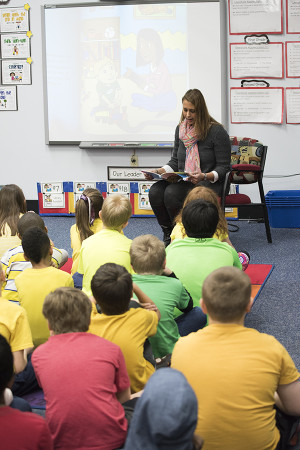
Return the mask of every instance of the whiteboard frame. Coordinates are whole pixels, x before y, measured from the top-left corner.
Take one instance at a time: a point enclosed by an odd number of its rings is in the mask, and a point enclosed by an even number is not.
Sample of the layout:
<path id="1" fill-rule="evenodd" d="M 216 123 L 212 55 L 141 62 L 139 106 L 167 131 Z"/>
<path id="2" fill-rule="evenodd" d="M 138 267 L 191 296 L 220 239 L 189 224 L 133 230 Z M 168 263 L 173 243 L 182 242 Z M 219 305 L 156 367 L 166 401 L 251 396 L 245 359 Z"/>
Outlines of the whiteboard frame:
<path id="1" fill-rule="evenodd" d="M 221 122 L 227 130 L 229 124 L 228 103 L 228 90 L 227 81 L 228 65 L 227 56 L 228 38 L 227 7 L 226 0 L 176 0 L 172 1 L 166 0 L 153 0 L 144 2 L 141 0 L 126 0 L 126 4 L 124 1 L 106 0 L 97 2 L 75 3 L 49 4 L 41 5 L 42 37 L 42 56 L 43 72 L 45 75 L 43 79 L 44 113 L 45 137 L 46 145 L 80 145 L 80 141 L 49 141 L 49 132 L 47 82 L 47 62 L 46 58 L 45 19 L 45 12 L 47 9 L 58 8 L 81 7 L 115 5 L 137 5 L 143 3 L 155 4 L 166 3 L 219 3 L 220 9 L 220 45 L 221 59 L 220 63 L 221 67 Z M 95 149 L 95 141 L 91 141 L 90 147 L 85 146 L 85 148 Z M 141 147 L 144 151 L 146 148 L 153 150 L 152 147 Z M 97 145 L 97 149 L 101 149 L 101 145 Z M 105 145 L 103 149 L 108 149 Z M 154 148 L 159 149 L 159 146 Z M 125 148 L 128 148 L 128 144 Z"/>

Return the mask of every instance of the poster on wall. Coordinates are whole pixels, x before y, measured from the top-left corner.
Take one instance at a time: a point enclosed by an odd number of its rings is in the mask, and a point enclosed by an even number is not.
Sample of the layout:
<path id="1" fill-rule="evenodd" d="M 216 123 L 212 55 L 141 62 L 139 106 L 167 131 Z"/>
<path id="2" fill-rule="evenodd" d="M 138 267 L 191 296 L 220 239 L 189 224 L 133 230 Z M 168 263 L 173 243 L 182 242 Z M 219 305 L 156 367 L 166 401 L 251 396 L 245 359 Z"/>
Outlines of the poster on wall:
<path id="1" fill-rule="evenodd" d="M 31 84 L 31 65 L 25 60 L 2 60 L 2 84 L 23 85 L 27 85 Z"/>
<path id="2" fill-rule="evenodd" d="M 139 205 L 139 209 L 146 210 L 151 210 L 151 207 L 149 199 L 149 194 L 150 188 L 153 183 L 149 183 L 145 182 L 147 183 L 139 183 L 139 193 L 138 197 Z"/>
<path id="3" fill-rule="evenodd" d="M 251 2 L 238 0 L 228 0 L 229 4 L 229 26 L 230 34 L 264 33 L 283 33 L 282 0 L 256 0 Z"/>
<path id="4" fill-rule="evenodd" d="M 300 124 L 300 88 L 286 88 L 286 123 L 289 124 Z"/>
<path id="5" fill-rule="evenodd" d="M 256 45 L 243 43 L 230 43 L 230 78 L 234 79 L 245 78 L 283 78 L 284 74 L 283 53 L 283 43 L 273 43 Z"/>
<path id="6" fill-rule="evenodd" d="M 75 207 L 76 203 L 80 198 L 84 190 L 88 188 L 92 188 L 95 189 L 96 187 L 96 182 L 88 182 L 76 181 L 78 182 L 73 182 L 74 201 L 74 205 Z"/>
<path id="7" fill-rule="evenodd" d="M 19 7 L 17 8 L 5 8 L 1 9 L 0 14 L 0 29 L 1 33 L 9 33 L 20 32 L 29 30 L 29 14 L 28 9 L 25 9 L 25 7 Z"/>
<path id="8" fill-rule="evenodd" d="M 296 42 L 297 41 L 291 42 L 287 41 L 286 44 L 286 77 L 289 78 L 300 78 L 300 41 Z"/>
<path id="9" fill-rule="evenodd" d="M 128 183 L 109 183 L 108 181 L 107 186 L 107 194 L 120 194 L 124 195 L 129 196 L 130 190 L 130 184 Z"/>
<path id="10" fill-rule="evenodd" d="M 281 124 L 283 121 L 283 101 L 284 95 L 283 88 L 279 87 L 269 88 L 254 88 L 230 88 L 231 123 L 274 123 Z"/>
<path id="11" fill-rule="evenodd" d="M 4 58 L 28 58 L 30 55 L 30 40 L 26 33 L 21 33 L 19 34 L 1 34 L 1 56 L 4 60 Z"/>
<path id="12" fill-rule="evenodd" d="M 65 198 L 64 194 L 60 193 L 49 193 L 47 194 L 43 194 L 43 208 L 65 208 Z"/>
<path id="13" fill-rule="evenodd" d="M 15 111 L 18 109 L 17 106 L 17 87 L 15 86 L 9 86 L 11 87 L 5 86 L 0 86 L 0 111 Z"/>
<path id="14" fill-rule="evenodd" d="M 300 33 L 300 0 L 286 0 L 286 15 L 287 29 L 287 33 Z"/>

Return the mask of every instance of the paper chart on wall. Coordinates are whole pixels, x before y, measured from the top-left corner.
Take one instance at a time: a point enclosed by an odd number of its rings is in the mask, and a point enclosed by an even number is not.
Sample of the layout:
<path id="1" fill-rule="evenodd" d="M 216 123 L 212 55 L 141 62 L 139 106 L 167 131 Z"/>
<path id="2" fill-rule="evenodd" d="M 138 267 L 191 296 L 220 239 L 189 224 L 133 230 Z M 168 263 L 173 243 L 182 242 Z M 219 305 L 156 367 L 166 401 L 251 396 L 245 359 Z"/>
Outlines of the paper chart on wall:
<path id="1" fill-rule="evenodd" d="M 283 119 L 283 88 L 231 88 L 230 92 L 231 118 L 231 123 L 282 123 Z"/>
<path id="2" fill-rule="evenodd" d="M 29 31 L 29 15 L 28 11 L 24 7 L 18 8 L 5 8 L 1 9 L 0 14 L 0 29 L 1 33 L 9 32 L 9 33 L 25 31 Z"/>
<path id="3" fill-rule="evenodd" d="M 300 0 L 286 0 L 286 4 L 287 24 L 287 33 L 300 33 Z"/>
<path id="4" fill-rule="evenodd" d="M 43 194 L 43 208 L 65 208 L 65 198 L 64 194 L 60 193 L 49 193 L 47 194 Z"/>
<path id="5" fill-rule="evenodd" d="M 286 75 L 288 78 L 299 77 L 300 79 L 300 42 L 286 42 Z"/>
<path id="6" fill-rule="evenodd" d="M 10 86 L 12 87 L 4 86 L 0 86 L 0 111 L 16 111 L 17 109 L 17 90 L 16 86 Z"/>
<path id="7" fill-rule="evenodd" d="M 2 83 L 5 84 L 22 85 L 26 85 L 31 84 L 31 68 L 29 63 L 25 60 L 2 60 Z"/>
<path id="8" fill-rule="evenodd" d="M 26 58 L 30 56 L 30 41 L 26 33 L 21 33 L 17 34 L 1 34 L 1 58 Z"/>
<path id="9" fill-rule="evenodd" d="M 273 43 L 256 45 L 240 43 L 230 43 L 230 78 L 276 78 L 283 78 L 283 43 Z"/>
<path id="10" fill-rule="evenodd" d="M 289 124 L 300 124 L 300 88 L 286 88 L 286 122 Z"/>
<path id="11" fill-rule="evenodd" d="M 229 0 L 229 24 L 230 34 L 261 33 L 282 33 L 283 29 L 282 22 L 282 0 L 257 0 L 250 2 L 243 0 Z"/>
<path id="12" fill-rule="evenodd" d="M 130 184 L 128 183 L 107 183 L 107 194 L 120 194 L 124 195 L 129 196 L 130 190 Z"/>

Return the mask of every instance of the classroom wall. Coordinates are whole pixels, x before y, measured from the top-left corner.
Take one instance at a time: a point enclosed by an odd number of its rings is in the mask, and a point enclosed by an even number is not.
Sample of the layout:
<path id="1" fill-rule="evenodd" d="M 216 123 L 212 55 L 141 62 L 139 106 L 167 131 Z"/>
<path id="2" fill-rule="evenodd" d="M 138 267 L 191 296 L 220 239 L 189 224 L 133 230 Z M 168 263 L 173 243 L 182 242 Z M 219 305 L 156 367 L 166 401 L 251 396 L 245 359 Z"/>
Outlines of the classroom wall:
<path id="1" fill-rule="evenodd" d="M 43 94 L 42 43 L 41 8 L 44 2 L 39 0 L 30 3 L 30 27 L 33 34 L 31 42 L 32 72 L 32 85 L 18 87 L 18 111 L 2 112 L 0 116 L 1 129 L 0 142 L 2 158 L 1 179 L 0 184 L 15 183 L 23 188 L 26 198 L 32 200 L 37 199 L 36 182 L 41 181 L 105 181 L 107 177 L 107 165 L 114 166 L 129 166 L 132 152 L 128 149 L 120 150 L 82 150 L 75 146 L 49 146 L 45 144 L 44 103 Z M 299 141 L 300 133 L 299 125 L 229 124 L 227 128 L 229 134 L 257 138 L 269 147 L 265 175 L 289 175 L 299 171 L 300 163 Z M 169 152 L 164 150 L 148 151 L 137 151 L 139 165 L 144 167 L 151 166 L 161 166 L 169 160 Z M 281 189 L 299 189 L 299 177 L 290 177 L 286 178 L 264 178 L 265 191 Z M 300 86 L 300 80 L 271 80 L 271 86 Z M 270 38 L 271 42 L 286 40 L 300 40 L 300 35 L 278 35 Z M 257 188 L 249 187 L 243 190 L 250 195 L 253 202 L 257 199 Z M 9 3 L 8 7 L 16 7 L 23 6 L 24 2 L 16 0 Z M 243 37 L 229 36 L 228 42 L 242 42 Z M 240 86 L 239 80 L 230 80 L 228 75 L 228 86 Z M 74 0 L 56 0 L 52 3 L 74 3 Z M 191 86 L 198 88 L 202 86 Z"/>

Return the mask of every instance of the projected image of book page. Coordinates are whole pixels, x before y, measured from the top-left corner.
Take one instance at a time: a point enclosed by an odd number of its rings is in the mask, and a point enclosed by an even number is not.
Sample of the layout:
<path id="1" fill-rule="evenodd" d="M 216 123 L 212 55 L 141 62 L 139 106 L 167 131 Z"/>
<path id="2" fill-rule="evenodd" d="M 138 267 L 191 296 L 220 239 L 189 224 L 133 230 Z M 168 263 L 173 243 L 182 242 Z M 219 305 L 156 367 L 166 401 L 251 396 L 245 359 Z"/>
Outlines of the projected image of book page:
<path id="1" fill-rule="evenodd" d="M 221 109 L 220 30 L 212 25 L 219 16 L 219 3 L 210 4 L 211 17 L 201 13 L 204 4 L 165 3 L 161 4 L 110 5 L 46 10 L 46 37 L 49 140 L 74 141 L 129 142 L 153 141 L 156 137 L 156 142 L 173 141 L 175 128 L 180 119 L 182 95 L 190 88 L 199 88 L 205 96 L 210 112 L 217 120 L 221 120 Z M 212 56 L 209 52 L 209 40 L 219 50 Z"/>
<path id="2" fill-rule="evenodd" d="M 231 123 L 282 123 L 283 119 L 283 88 L 231 88 L 230 92 L 231 94 Z"/>

